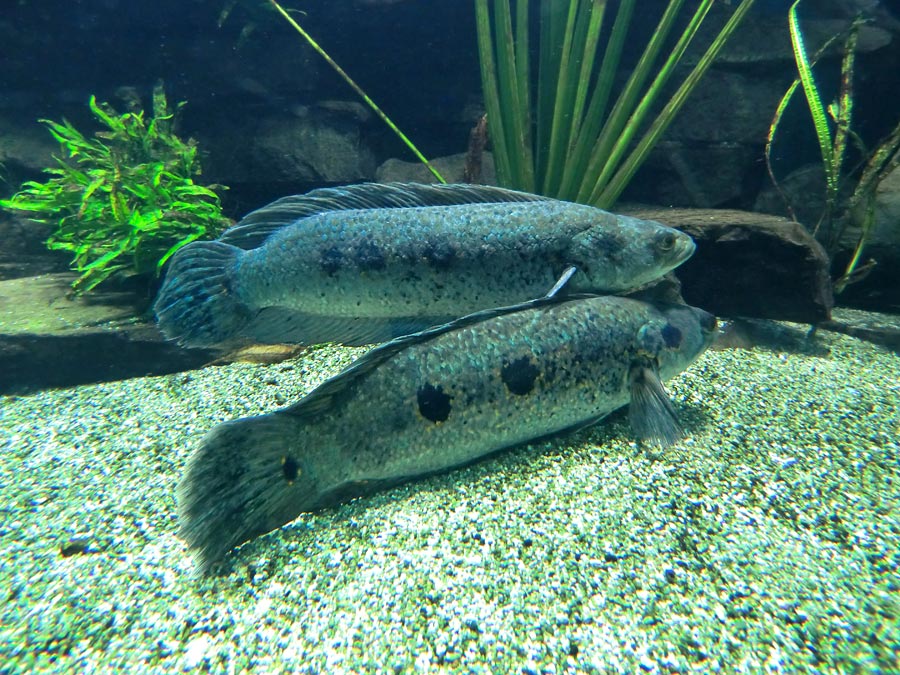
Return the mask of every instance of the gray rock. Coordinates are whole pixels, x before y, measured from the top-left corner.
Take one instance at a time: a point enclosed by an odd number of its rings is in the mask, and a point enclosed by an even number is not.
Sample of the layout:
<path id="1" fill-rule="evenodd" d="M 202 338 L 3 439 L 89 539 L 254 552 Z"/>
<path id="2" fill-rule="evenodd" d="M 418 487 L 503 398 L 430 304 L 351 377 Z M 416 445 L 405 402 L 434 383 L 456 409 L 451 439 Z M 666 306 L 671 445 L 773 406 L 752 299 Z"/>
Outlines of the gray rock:
<path id="1" fill-rule="evenodd" d="M 841 302 L 850 305 L 879 311 L 900 312 L 900 168 L 896 168 L 883 179 L 876 190 L 875 203 L 875 218 L 873 228 L 863 254 L 862 261 L 873 260 L 876 265 L 865 277 L 847 286 L 840 296 Z M 841 251 L 834 257 L 839 273 L 843 273 L 847 261 L 860 235 L 859 214 L 851 214 L 850 221 L 841 241 Z"/>
<path id="2" fill-rule="evenodd" d="M 382 163 L 375 172 L 375 181 L 384 183 L 396 181 L 403 182 L 434 183 L 436 179 L 426 166 L 420 162 L 412 162 L 391 158 Z M 466 152 L 428 160 L 447 181 L 451 183 L 463 182 L 466 158 Z M 482 167 L 481 184 L 490 185 L 496 185 L 496 176 L 492 154 L 485 151 L 482 156 Z"/>
<path id="3" fill-rule="evenodd" d="M 33 120 L 23 121 L 7 115 L 0 115 L 0 165 L 8 175 L 1 176 L 11 183 L 17 183 L 18 174 L 23 173 L 35 174 L 54 164 L 53 154 L 58 152 L 58 145 L 44 126 Z"/>
<path id="4" fill-rule="evenodd" d="M 22 393 L 47 388 L 116 380 L 145 375 L 171 373 L 201 367 L 214 359 L 217 353 L 209 350 L 185 350 L 170 342 L 165 341 L 152 323 L 139 321 L 148 299 L 133 291 L 95 291 L 88 297 L 72 297 L 69 286 L 76 275 L 67 272 L 0 281 L 0 394 Z"/>
<path id="5" fill-rule="evenodd" d="M 876 265 L 867 275 L 847 286 L 840 296 L 841 303 L 880 311 L 900 311 L 900 170 L 896 169 L 885 177 L 876 189 L 875 221 L 869 240 L 863 252 L 862 263 L 873 259 Z M 821 164 L 810 164 L 792 172 L 779 182 L 781 189 L 791 203 L 796 218 L 810 230 L 814 229 L 824 209 L 824 176 Z M 848 184 L 842 189 L 837 210 L 838 216 L 835 227 L 845 227 L 833 254 L 832 276 L 836 278 L 842 275 L 861 235 L 860 213 L 842 214 L 854 186 Z M 784 200 L 774 187 L 770 186 L 759 193 L 754 209 L 762 212 L 782 215 L 787 213 Z M 823 230 L 816 234 L 822 243 L 827 241 L 829 233 Z"/>
<path id="6" fill-rule="evenodd" d="M 362 138 L 359 106 L 336 107 L 333 101 L 324 106 L 296 106 L 291 113 L 266 117 L 257 121 L 249 130 L 245 127 L 230 128 L 230 121 L 206 131 L 201 136 L 202 146 L 210 152 L 205 175 L 215 181 L 230 185 L 245 183 L 279 184 L 342 183 L 371 180 L 375 170 L 375 156 Z M 235 142 L 235 138 L 244 138 L 244 142 Z"/>

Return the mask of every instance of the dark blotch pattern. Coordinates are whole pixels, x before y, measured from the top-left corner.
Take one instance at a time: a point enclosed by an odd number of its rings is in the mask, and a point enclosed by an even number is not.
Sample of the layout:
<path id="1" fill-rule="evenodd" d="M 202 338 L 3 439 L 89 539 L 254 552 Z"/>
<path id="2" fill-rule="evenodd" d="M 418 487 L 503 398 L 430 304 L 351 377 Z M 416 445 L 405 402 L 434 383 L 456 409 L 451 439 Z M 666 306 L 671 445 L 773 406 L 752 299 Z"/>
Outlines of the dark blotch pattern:
<path id="1" fill-rule="evenodd" d="M 368 240 L 364 240 L 355 248 L 355 260 L 360 270 L 383 270 L 386 265 L 383 253 L 379 247 L 374 243 Z"/>
<path id="2" fill-rule="evenodd" d="M 291 457 L 285 457 L 282 464 L 282 470 L 285 480 L 289 482 L 292 482 L 296 480 L 299 474 L 299 464 Z"/>
<path id="3" fill-rule="evenodd" d="M 613 258 L 619 254 L 627 244 L 627 239 L 617 233 L 602 233 L 598 232 L 593 235 L 592 242 L 596 252 L 607 258 Z"/>
<path id="4" fill-rule="evenodd" d="M 501 370 L 501 376 L 504 383 L 511 393 L 517 395 L 525 395 L 529 393 L 533 390 L 536 379 L 540 372 L 539 370 L 529 357 L 523 356 L 511 362 L 505 362 Z"/>
<path id="5" fill-rule="evenodd" d="M 444 392 L 442 386 L 439 385 L 436 387 L 430 384 L 426 384 L 417 390 L 417 402 L 419 411 L 422 416 L 431 421 L 436 423 L 446 421 L 451 411 L 450 396 Z"/>
<path id="6" fill-rule="evenodd" d="M 667 348 L 672 349 L 677 348 L 682 343 L 682 333 L 679 329 L 672 325 L 667 323 L 663 328 L 661 332 L 662 336 Z"/>
<path id="7" fill-rule="evenodd" d="M 445 270 L 451 267 L 456 257 L 456 250 L 449 242 L 431 240 L 424 243 L 422 254 L 424 258 L 430 266 L 437 270 Z"/>
<path id="8" fill-rule="evenodd" d="M 320 266 L 327 274 L 332 275 L 341 268 L 343 261 L 343 255 L 337 247 L 333 246 L 323 250 L 320 255 Z"/>

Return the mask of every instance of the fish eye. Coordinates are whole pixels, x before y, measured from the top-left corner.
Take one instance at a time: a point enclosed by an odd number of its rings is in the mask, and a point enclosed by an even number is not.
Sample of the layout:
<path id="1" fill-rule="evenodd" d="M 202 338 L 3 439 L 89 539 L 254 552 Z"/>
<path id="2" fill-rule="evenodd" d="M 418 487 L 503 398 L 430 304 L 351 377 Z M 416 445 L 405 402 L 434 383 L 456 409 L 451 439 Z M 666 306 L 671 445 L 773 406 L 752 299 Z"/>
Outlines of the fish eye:
<path id="1" fill-rule="evenodd" d="M 666 232 L 663 236 L 659 238 L 658 242 L 659 248 L 663 251 L 667 251 L 671 250 L 675 246 L 677 239 L 676 233 L 670 232 Z"/>

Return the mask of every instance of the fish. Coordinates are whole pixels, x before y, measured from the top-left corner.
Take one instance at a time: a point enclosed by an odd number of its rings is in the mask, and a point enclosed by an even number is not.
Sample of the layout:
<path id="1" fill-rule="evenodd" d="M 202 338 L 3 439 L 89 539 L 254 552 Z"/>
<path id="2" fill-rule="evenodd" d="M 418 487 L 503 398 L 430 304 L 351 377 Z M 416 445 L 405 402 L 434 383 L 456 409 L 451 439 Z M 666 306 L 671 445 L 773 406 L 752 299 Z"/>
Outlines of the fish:
<path id="1" fill-rule="evenodd" d="M 690 236 L 656 222 L 610 213 L 597 208 L 501 188 L 463 184 L 439 185 L 393 183 L 326 188 L 283 198 L 251 213 L 215 241 L 191 242 L 173 255 L 153 308 L 164 336 L 190 347 L 236 347 L 248 342 L 314 344 L 333 341 L 352 345 L 377 343 L 439 325 L 479 310 L 516 304 L 540 297 L 566 280 L 565 293 L 620 293 L 655 280 L 685 261 L 696 248 Z"/>
<path id="2" fill-rule="evenodd" d="M 619 296 L 580 296 L 546 297 L 509 307 L 482 311 L 378 346 L 289 407 L 261 415 L 228 421 L 213 428 L 192 452 L 176 490 L 181 536 L 193 553 L 199 573 L 204 573 L 236 546 L 278 528 L 300 515 L 417 478 L 472 463 L 499 450 L 595 423 L 628 403 L 631 426 L 639 439 L 665 447 L 684 434 L 661 381 L 680 373 L 709 346 L 717 327 L 715 316 L 686 305 L 658 305 Z"/>

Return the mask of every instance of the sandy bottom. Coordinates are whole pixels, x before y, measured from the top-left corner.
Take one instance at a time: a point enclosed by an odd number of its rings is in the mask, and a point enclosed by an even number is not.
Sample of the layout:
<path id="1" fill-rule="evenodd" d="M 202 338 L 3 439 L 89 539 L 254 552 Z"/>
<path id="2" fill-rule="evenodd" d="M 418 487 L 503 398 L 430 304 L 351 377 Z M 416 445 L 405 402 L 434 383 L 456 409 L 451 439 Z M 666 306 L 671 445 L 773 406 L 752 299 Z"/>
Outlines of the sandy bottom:
<path id="1" fill-rule="evenodd" d="M 196 668 L 213 672 L 454 672 L 475 673 L 900 672 L 900 356 L 863 342 L 828 333 L 804 343 L 800 327 L 784 326 L 778 338 L 750 350 L 710 351 L 668 387 L 690 436 L 664 452 L 648 452 L 631 441 L 623 414 L 577 434 L 509 451 L 482 463 L 307 516 L 232 553 L 216 576 L 196 579 L 183 543 L 176 538 L 174 488 L 195 440 L 220 421 L 288 404 L 348 363 L 359 350 L 322 348 L 276 366 L 239 365 L 2 399 L 0 411 L 0 672 L 177 672 Z"/>

